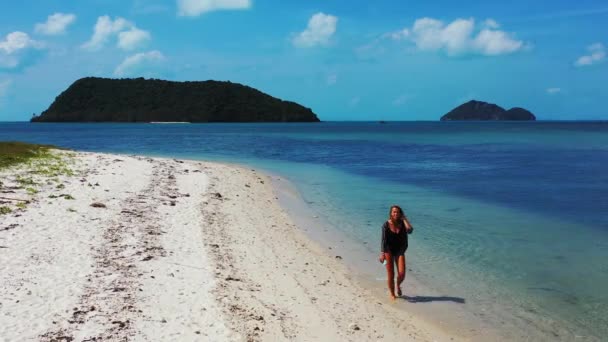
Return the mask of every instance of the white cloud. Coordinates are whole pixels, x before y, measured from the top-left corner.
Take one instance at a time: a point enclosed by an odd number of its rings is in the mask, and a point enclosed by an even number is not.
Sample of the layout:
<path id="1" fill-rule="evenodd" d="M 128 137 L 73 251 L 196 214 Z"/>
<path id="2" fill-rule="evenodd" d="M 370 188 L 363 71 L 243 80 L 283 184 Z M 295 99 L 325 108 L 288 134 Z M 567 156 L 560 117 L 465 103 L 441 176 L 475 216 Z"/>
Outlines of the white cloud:
<path id="1" fill-rule="evenodd" d="M 131 30 L 118 33 L 118 47 L 124 50 L 132 50 L 138 48 L 142 46 L 151 39 L 149 32 L 133 27 Z"/>
<path id="2" fill-rule="evenodd" d="M 117 18 L 113 21 L 109 16 L 102 16 L 98 18 L 98 19 L 94 28 L 94 32 L 90 40 L 81 46 L 88 50 L 93 51 L 101 49 L 105 44 L 110 37 L 128 28 L 132 27 L 132 24 L 126 20 L 122 18 Z"/>
<path id="3" fill-rule="evenodd" d="M 411 29 L 407 28 L 383 35 L 394 40 L 408 40 L 414 43 L 417 49 L 421 51 L 445 51 L 449 56 L 468 54 L 478 54 L 490 56 L 512 53 L 520 50 L 524 47 L 524 43 L 511 37 L 509 33 L 497 29 L 500 25 L 492 19 L 488 19 L 481 25 L 482 29 L 477 32 L 474 19 L 457 19 L 448 24 L 436 19 L 424 17 L 416 20 Z"/>
<path id="4" fill-rule="evenodd" d="M 114 75 L 119 76 L 123 76 L 132 75 L 142 71 L 144 69 L 153 67 L 158 65 L 165 60 L 164 55 L 160 52 L 156 50 L 140 53 L 127 57 L 114 71 Z"/>
<path id="5" fill-rule="evenodd" d="M 489 18 L 484 21 L 484 26 L 491 29 L 497 29 L 501 26 L 493 19 Z"/>
<path id="6" fill-rule="evenodd" d="M 313 47 L 319 45 L 325 45 L 329 43 L 329 40 L 336 30 L 338 18 L 334 16 L 325 14 L 320 12 L 311 17 L 305 30 L 297 35 L 293 40 L 293 44 L 298 47 Z"/>
<path id="7" fill-rule="evenodd" d="M 484 55 L 493 56 L 512 53 L 522 49 L 524 45 L 522 41 L 511 39 L 507 33 L 503 31 L 483 29 L 474 40 L 473 44 L 475 49 Z"/>
<path id="8" fill-rule="evenodd" d="M 36 48 L 41 47 L 41 44 L 33 40 L 24 32 L 17 31 L 8 34 L 3 41 L 0 41 L 0 50 L 6 54 L 13 54 L 21 50 L 26 49 L 32 47 Z"/>
<path id="9" fill-rule="evenodd" d="M 204 13 L 220 10 L 242 10 L 249 9 L 252 4 L 252 0 L 177 0 L 178 12 L 178 16 L 198 16 Z"/>
<path id="10" fill-rule="evenodd" d="M 596 43 L 588 46 L 589 55 L 580 56 L 574 64 L 578 67 L 585 66 L 589 66 L 600 62 L 604 60 L 606 56 L 606 49 L 604 45 L 600 43 Z"/>
<path id="11" fill-rule="evenodd" d="M 331 74 L 327 76 L 326 83 L 329 86 L 333 85 L 337 83 L 337 74 Z"/>
<path id="12" fill-rule="evenodd" d="M 74 14 L 55 13 L 55 14 L 50 15 L 45 23 L 39 23 L 35 25 L 35 32 L 46 35 L 55 35 L 64 34 L 68 26 L 75 21 L 76 17 Z"/>
<path id="13" fill-rule="evenodd" d="M 556 94 L 561 92 L 561 88 L 559 88 L 553 87 L 555 88 L 550 88 L 546 89 L 546 92 L 551 95 Z"/>
<path id="14" fill-rule="evenodd" d="M 461 19 L 457 19 L 442 29 L 442 39 L 445 47 L 449 54 L 463 54 L 469 47 L 469 41 L 474 29 L 474 20 L 472 19 L 467 20 Z"/>
<path id="15" fill-rule="evenodd" d="M 43 47 L 43 44 L 30 38 L 28 34 L 19 31 L 15 31 L 6 35 L 4 39 L 0 41 L 0 68 L 14 68 L 18 66 L 20 62 L 20 57 L 30 48 L 39 49 Z"/>
<path id="16" fill-rule="evenodd" d="M 108 16 L 100 16 L 94 28 L 94 32 L 90 40 L 82 45 L 82 48 L 91 51 L 95 51 L 101 49 L 111 37 L 118 35 L 118 41 L 117 46 L 124 50 L 131 50 L 141 46 L 152 38 L 151 37 L 150 33 L 146 31 L 138 29 L 134 24 L 120 17 L 113 20 Z"/>
<path id="17" fill-rule="evenodd" d="M 412 39 L 420 50 L 435 50 L 440 49 L 443 43 L 442 34 L 443 23 L 438 20 L 430 18 L 423 18 L 415 21 L 412 31 L 411 39 Z"/>

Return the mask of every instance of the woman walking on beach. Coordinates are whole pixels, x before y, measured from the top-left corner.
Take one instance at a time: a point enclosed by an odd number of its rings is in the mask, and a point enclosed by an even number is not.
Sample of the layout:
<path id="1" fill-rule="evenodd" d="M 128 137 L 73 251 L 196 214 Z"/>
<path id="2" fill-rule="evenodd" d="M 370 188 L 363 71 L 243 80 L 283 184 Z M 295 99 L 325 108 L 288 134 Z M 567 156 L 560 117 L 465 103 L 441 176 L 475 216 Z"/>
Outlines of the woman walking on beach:
<path id="1" fill-rule="evenodd" d="M 389 218 L 382 226 L 382 232 L 381 251 L 379 261 L 385 264 L 389 281 L 387 281 L 391 299 L 396 299 L 395 293 L 394 266 L 397 265 L 398 274 L 397 279 L 397 295 L 400 296 L 402 295 L 401 285 L 405 278 L 406 266 L 405 252 L 408 246 L 408 234 L 412 233 L 413 227 L 407 219 L 402 210 L 399 206 L 395 205 L 390 207 Z"/>

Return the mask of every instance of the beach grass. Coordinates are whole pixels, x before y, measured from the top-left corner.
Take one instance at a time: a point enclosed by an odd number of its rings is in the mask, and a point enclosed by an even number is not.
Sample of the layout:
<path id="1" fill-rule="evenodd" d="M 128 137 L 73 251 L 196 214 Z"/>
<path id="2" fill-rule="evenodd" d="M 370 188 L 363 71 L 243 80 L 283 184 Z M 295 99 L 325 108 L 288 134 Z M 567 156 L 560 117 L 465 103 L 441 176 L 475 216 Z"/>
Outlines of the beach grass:
<path id="1" fill-rule="evenodd" d="M 35 200 L 41 189 L 46 186 L 52 186 L 59 190 L 65 188 L 59 176 L 71 177 L 75 175 L 73 169 L 75 161 L 75 153 L 50 145 L 44 145 L 10 141 L 11 142 L 0 142 L 0 173 L 3 181 L 0 181 L 0 189 L 6 187 L 11 195 L 3 197 L 2 206 L 0 210 L 0 215 L 10 214 L 16 210 L 24 210 L 29 202 Z M 74 199 L 70 194 L 58 196 L 69 200 Z"/>
<path id="2" fill-rule="evenodd" d="M 49 150 L 56 147 L 49 145 L 32 144 L 20 142 L 0 142 L 0 169 L 4 169 L 15 165 L 27 162 L 33 159 L 43 158 L 47 158 L 51 156 Z"/>

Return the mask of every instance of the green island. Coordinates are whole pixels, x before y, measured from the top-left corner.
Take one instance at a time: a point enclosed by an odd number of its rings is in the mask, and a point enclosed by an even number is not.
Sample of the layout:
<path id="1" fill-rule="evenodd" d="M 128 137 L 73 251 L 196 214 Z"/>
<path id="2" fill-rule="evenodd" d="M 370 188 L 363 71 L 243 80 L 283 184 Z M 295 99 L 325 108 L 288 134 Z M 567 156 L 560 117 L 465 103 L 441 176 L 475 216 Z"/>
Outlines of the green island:
<path id="1" fill-rule="evenodd" d="M 521 121 L 535 121 L 536 119 L 534 114 L 524 108 L 516 107 L 506 110 L 498 105 L 481 101 L 472 100 L 453 109 L 449 112 L 441 117 L 441 121 L 474 120 L 479 121 L 498 120 Z"/>
<path id="2" fill-rule="evenodd" d="M 227 81 L 206 81 L 178 82 L 155 79 L 136 78 L 132 79 L 117 79 L 86 77 L 76 81 L 58 96 L 48 109 L 32 117 L 31 122 L 187 122 L 195 123 L 204 122 L 320 122 L 319 118 L 312 110 L 294 102 L 278 99 L 251 87 Z"/>

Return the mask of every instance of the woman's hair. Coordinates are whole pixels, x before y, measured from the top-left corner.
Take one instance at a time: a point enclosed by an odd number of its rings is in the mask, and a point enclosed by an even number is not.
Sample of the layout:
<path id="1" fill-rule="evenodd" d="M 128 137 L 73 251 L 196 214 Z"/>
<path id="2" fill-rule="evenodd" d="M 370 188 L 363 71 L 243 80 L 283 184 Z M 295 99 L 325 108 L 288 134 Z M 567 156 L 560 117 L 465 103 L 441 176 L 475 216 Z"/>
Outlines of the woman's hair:
<path id="1" fill-rule="evenodd" d="M 404 215 L 403 211 L 401 207 L 397 205 L 392 205 L 389 210 L 389 216 L 388 214 L 389 221 L 391 218 L 391 213 L 394 208 L 395 208 L 399 211 L 400 215 L 400 218 L 403 218 L 404 216 Z"/>

